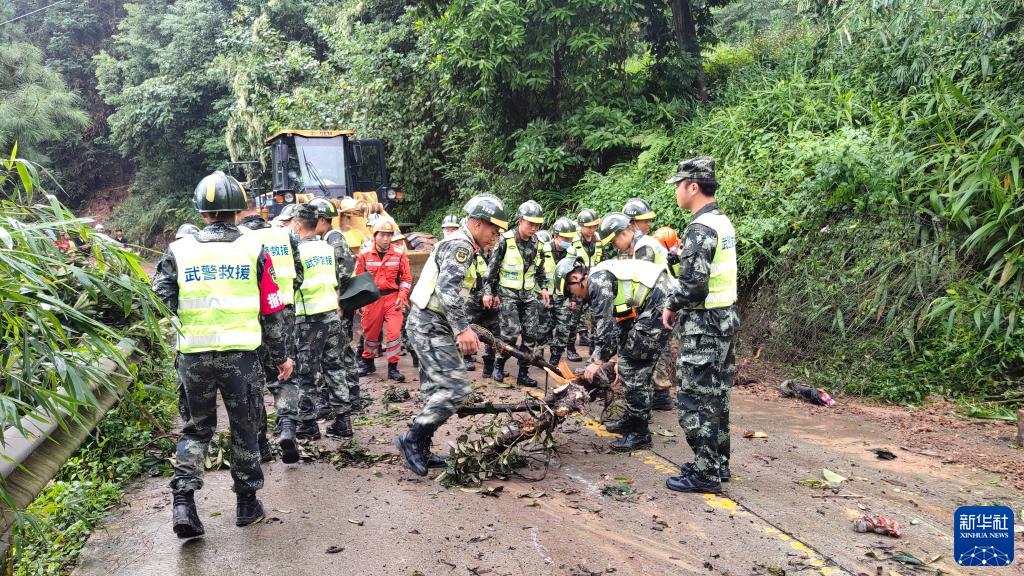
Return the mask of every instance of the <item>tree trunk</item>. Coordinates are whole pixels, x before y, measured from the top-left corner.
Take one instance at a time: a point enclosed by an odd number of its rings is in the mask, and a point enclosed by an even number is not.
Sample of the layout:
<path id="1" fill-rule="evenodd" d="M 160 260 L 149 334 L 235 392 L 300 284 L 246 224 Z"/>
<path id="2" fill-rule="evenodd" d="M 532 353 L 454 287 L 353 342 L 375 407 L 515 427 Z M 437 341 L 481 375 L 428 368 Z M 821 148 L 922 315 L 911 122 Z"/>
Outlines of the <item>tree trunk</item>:
<path id="1" fill-rule="evenodd" d="M 698 98 L 703 102 L 709 102 L 706 84 L 706 80 L 702 62 L 700 46 L 697 39 L 695 23 L 691 7 L 690 0 L 670 0 L 671 8 L 676 39 L 681 50 L 691 55 L 695 61 L 696 73 L 694 80 L 694 87 Z"/>

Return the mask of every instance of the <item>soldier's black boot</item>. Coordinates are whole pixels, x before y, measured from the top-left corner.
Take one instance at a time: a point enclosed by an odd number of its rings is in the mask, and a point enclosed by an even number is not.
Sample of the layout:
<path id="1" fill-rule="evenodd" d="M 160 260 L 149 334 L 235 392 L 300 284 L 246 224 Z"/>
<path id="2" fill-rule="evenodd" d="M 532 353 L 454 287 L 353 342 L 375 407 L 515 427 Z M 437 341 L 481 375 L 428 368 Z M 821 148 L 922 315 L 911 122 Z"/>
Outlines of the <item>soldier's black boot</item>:
<path id="1" fill-rule="evenodd" d="M 507 359 L 503 358 L 498 358 L 495 362 L 492 378 L 497 383 L 502 383 L 505 377 L 505 373 L 504 370 Z"/>
<path id="2" fill-rule="evenodd" d="M 672 411 L 675 407 L 670 392 L 670 388 L 659 388 L 655 387 L 652 402 L 652 410 L 663 411 Z"/>
<path id="3" fill-rule="evenodd" d="M 396 437 L 394 443 L 396 447 L 400 452 L 405 460 L 407 467 L 419 476 L 427 476 L 427 463 L 429 459 L 429 452 L 423 448 L 429 446 L 434 429 L 413 423 L 408 431 Z"/>
<path id="4" fill-rule="evenodd" d="M 262 504 L 256 497 L 256 492 L 237 492 L 236 519 L 236 526 L 247 526 L 264 518 L 264 510 Z"/>
<path id="5" fill-rule="evenodd" d="M 399 369 L 397 363 L 388 363 L 388 378 L 397 382 L 404 382 L 406 378 L 403 373 Z"/>
<path id="6" fill-rule="evenodd" d="M 690 464 L 691 468 L 679 476 L 675 476 L 671 477 L 666 480 L 666 487 L 672 490 L 680 492 L 721 493 L 721 483 L 718 481 L 704 479 L 696 473 Z"/>
<path id="7" fill-rule="evenodd" d="M 650 447 L 652 444 L 652 438 L 646 421 L 631 421 L 629 430 L 625 433 L 623 437 L 616 440 L 611 443 L 611 447 L 614 451 L 621 452 L 627 452 Z"/>
<path id="8" fill-rule="evenodd" d="M 296 441 L 296 428 L 294 420 L 286 417 L 279 420 L 280 433 L 279 442 L 282 452 L 282 461 L 287 464 L 292 464 L 298 462 L 299 458 L 299 454 Z"/>
<path id="9" fill-rule="evenodd" d="M 306 439 L 317 440 L 321 438 L 321 433 L 316 420 L 312 420 L 299 422 L 296 428 L 295 436 L 299 439 Z"/>
<path id="10" fill-rule="evenodd" d="M 373 358 L 364 358 L 360 357 L 360 363 L 357 370 L 358 376 L 362 377 L 375 372 L 375 366 Z"/>
<path id="11" fill-rule="evenodd" d="M 197 509 L 194 500 L 194 491 L 188 491 L 183 493 L 177 493 L 173 495 L 172 516 L 172 521 L 173 529 L 177 536 L 184 539 L 199 536 L 204 534 L 205 530 L 198 516 Z"/>
<path id="12" fill-rule="evenodd" d="M 729 482 L 731 479 L 731 471 L 727 463 L 720 466 L 719 471 L 719 478 L 721 482 Z"/>
<path id="13" fill-rule="evenodd" d="M 630 420 L 624 416 L 622 418 L 604 423 L 605 428 L 609 432 L 619 434 L 624 434 L 630 430 Z"/>
<path id="14" fill-rule="evenodd" d="M 465 366 L 467 371 L 475 371 L 476 369 L 475 357 L 472 355 L 467 355 L 463 357 Z"/>
<path id="15" fill-rule="evenodd" d="M 348 413 L 336 416 L 334 422 L 325 429 L 325 436 L 337 438 L 349 438 L 353 436 L 353 431 L 350 416 Z"/>
<path id="16" fill-rule="evenodd" d="M 557 366 L 561 360 L 562 355 L 562 351 L 556 348 L 551 348 L 550 353 L 550 363 Z"/>
<path id="17" fill-rule="evenodd" d="M 261 431 L 258 437 L 258 442 L 260 454 L 260 459 L 261 463 L 266 463 L 273 460 L 273 456 L 267 436 L 265 431 Z"/>
<path id="18" fill-rule="evenodd" d="M 590 349 L 592 345 L 589 334 L 588 330 L 582 330 L 578 332 L 579 340 L 579 345 L 587 347 Z M 592 353 L 592 350 L 589 351 Z"/>
<path id="19" fill-rule="evenodd" d="M 566 347 L 566 356 L 567 360 L 574 362 L 578 362 L 582 360 L 581 356 L 580 356 L 576 350 L 574 342 L 570 342 Z"/>
<path id="20" fill-rule="evenodd" d="M 483 357 L 483 362 L 482 371 L 485 378 L 492 377 L 495 365 L 495 359 L 493 354 L 485 354 Z"/>
<path id="21" fill-rule="evenodd" d="M 529 368 L 528 366 L 520 366 L 518 373 L 517 380 L 517 385 L 529 387 L 535 387 L 539 384 L 536 380 L 530 377 L 528 372 Z"/>
<path id="22" fill-rule="evenodd" d="M 432 453 L 430 453 L 427 463 L 427 468 L 445 468 L 447 465 L 448 457 L 444 455 L 440 455 Z"/>

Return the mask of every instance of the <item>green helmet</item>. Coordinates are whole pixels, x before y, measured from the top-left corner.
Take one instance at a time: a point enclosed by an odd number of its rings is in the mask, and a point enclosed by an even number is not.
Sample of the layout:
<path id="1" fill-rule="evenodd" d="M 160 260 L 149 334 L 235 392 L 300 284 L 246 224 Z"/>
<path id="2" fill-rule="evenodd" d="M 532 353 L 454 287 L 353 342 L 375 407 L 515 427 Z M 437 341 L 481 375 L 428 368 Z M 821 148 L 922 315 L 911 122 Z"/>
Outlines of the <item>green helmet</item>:
<path id="1" fill-rule="evenodd" d="M 577 224 L 580 226 L 596 226 L 599 222 L 600 219 L 595 211 L 591 209 L 584 209 L 579 214 L 577 218 Z"/>
<path id="2" fill-rule="evenodd" d="M 294 218 L 295 213 L 298 205 L 294 204 L 288 204 L 283 208 L 278 216 L 273 219 L 275 221 L 285 222 L 289 221 Z"/>
<path id="3" fill-rule="evenodd" d="M 625 203 L 622 212 L 632 220 L 653 220 L 657 215 L 646 200 L 639 198 L 632 198 Z"/>
<path id="4" fill-rule="evenodd" d="M 190 223 L 186 223 L 179 226 L 175 234 L 175 240 L 180 239 L 194 234 L 200 230 L 196 225 Z"/>
<path id="5" fill-rule="evenodd" d="M 508 229 L 508 214 L 502 201 L 492 194 L 478 194 L 470 199 L 465 205 L 463 209 L 469 218 L 473 218 L 483 220 L 491 223 L 497 226 L 502 230 Z"/>
<path id="6" fill-rule="evenodd" d="M 537 238 L 540 243 L 547 243 L 551 241 L 551 237 L 549 232 L 545 230 L 540 230 L 535 233 L 535 237 Z"/>
<path id="7" fill-rule="evenodd" d="M 456 228 L 460 227 L 458 216 L 451 214 L 447 214 L 443 219 L 441 224 L 441 228 Z"/>
<path id="8" fill-rule="evenodd" d="M 330 200 L 325 198 L 314 198 L 307 203 L 316 209 L 318 219 L 319 218 L 324 218 L 328 220 L 332 220 L 339 215 L 336 205 Z"/>
<path id="9" fill-rule="evenodd" d="M 577 230 L 577 226 L 569 219 L 565 217 L 559 217 L 552 226 L 552 233 L 568 240 L 571 240 L 574 236 Z"/>
<path id="10" fill-rule="evenodd" d="M 197 212 L 236 212 L 246 210 L 248 202 L 247 195 L 238 181 L 221 171 L 216 171 L 203 178 L 195 188 L 193 202 Z"/>
<path id="11" fill-rule="evenodd" d="M 518 209 L 518 217 L 532 223 L 543 224 L 544 220 L 541 205 L 537 202 L 533 200 L 528 200 L 520 205 Z"/>
<path id="12" fill-rule="evenodd" d="M 565 296 L 569 295 L 568 290 L 569 286 L 566 280 L 571 273 L 578 270 L 585 271 L 586 267 L 585 261 L 580 256 L 566 256 L 558 261 L 556 265 L 555 272 L 554 284 L 556 288 L 556 293 Z"/>
<path id="13" fill-rule="evenodd" d="M 605 215 L 601 220 L 597 231 L 602 245 L 608 245 L 617 233 L 629 228 L 630 224 L 630 219 L 627 215 L 620 212 L 612 212 Z"/>

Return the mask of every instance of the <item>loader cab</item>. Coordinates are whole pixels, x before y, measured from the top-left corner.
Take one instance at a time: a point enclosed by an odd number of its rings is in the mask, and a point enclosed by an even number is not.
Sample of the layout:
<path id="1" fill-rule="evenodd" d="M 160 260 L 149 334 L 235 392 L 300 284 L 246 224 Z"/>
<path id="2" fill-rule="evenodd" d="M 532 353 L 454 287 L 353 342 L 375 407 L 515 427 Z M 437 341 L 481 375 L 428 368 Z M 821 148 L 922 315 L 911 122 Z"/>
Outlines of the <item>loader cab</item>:
<path id="1" fill-rule="evenodd" d="M 276 133 L 265 141 L 270 150 L 271 170 L 271 193 L 260 196 L 268 217 L 273 218 L 287 205 L 313 197 L 324 197 L 339 200 L 350 196 L 375 194 L 378 202 L 388 206 L 400 200 L 400 194 L 391 188 L 385 161 L 384 144 L 380 139 L 356 140 L 352 131 L 285 130 Z"/>

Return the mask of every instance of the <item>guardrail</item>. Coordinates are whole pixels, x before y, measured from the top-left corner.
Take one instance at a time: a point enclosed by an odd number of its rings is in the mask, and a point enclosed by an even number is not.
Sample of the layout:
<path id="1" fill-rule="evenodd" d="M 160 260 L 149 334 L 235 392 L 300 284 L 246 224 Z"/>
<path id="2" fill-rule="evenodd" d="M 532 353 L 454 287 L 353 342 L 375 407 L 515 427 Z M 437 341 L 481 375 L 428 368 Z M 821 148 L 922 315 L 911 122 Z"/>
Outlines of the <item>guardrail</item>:
<path id="1" fill-rule="evenodd" d="M 24 433 L 12 425 L 4 431 L 3 452 L 0 462 L 0 475 L 4 487 L 10 495 L 17 510 L 22 510 L 34 500 L 67 460 L 81 445 L 98 423 L 119 399 L 124 390 L 115 391 L 94 386 L 92 391 L 97 396 L 98 406 L 82 411 L 80 419 L 65 418 L 63 428 L 56 418 L 39 408 L 21 418 L 21 422 Z M 16 519 L 16 511 L 4 510 L 0 516 L 0 553 L 5 553 L 9 545 L 9 531 Z M 117 345 L 122 356 L 127 356 L 135 347 L 135 342 L 125 338 Z M 117 371 L 117 364 L 111 360 L 100 360 L 101 368 L 113 372 Z"/>

